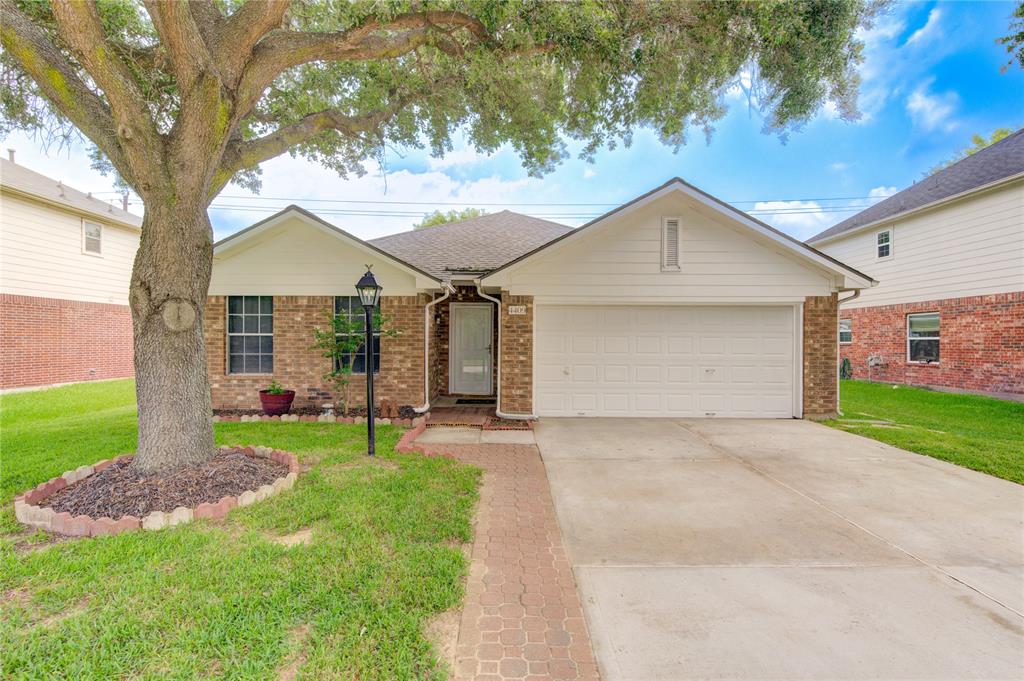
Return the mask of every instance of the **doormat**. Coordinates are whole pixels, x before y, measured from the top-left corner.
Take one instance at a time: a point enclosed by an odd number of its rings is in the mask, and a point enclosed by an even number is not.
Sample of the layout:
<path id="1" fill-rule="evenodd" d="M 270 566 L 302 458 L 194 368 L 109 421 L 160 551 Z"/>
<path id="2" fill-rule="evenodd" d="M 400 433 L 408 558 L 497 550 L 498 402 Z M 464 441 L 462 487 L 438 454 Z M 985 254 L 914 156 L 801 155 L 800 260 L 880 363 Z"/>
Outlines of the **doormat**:
<path id="1" fill-rule="evenodd" d="M 496 404 L 495 399 L 483 398 L 458 398 L 456 401 L 456 405 L 492 405 Z"/>
<path id="2" fill-rule="evenodd" d="M 490 417 L 481 428 L 484 430 L 523 430 L 527 431 L 532 430 L 532 421 L 513 419 L 505 419 L 498 417 Z"/>

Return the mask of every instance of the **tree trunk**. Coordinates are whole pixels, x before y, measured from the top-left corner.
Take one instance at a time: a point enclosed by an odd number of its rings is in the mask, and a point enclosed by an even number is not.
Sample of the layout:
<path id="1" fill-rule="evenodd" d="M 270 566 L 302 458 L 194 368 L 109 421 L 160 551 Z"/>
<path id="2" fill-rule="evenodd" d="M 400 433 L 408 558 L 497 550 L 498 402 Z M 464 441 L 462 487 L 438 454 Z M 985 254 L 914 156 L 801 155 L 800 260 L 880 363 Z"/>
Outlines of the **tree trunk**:
<path id="1" fill-rule="evenodd" d="M 134 360 L 138 409 L 138 445 L 133 467 L 145 473 L 163 473 L 182 466 L 200 464 L 214 453 L 211 404 L 203 330 L 205 303 L 212 267 L 212 228 L 204 205 L 199 200 L 184 206 L 180 200 L 150 201 L 146 205 L 140 246 L 135 259 L 130 291 L 134 336 Z"/>

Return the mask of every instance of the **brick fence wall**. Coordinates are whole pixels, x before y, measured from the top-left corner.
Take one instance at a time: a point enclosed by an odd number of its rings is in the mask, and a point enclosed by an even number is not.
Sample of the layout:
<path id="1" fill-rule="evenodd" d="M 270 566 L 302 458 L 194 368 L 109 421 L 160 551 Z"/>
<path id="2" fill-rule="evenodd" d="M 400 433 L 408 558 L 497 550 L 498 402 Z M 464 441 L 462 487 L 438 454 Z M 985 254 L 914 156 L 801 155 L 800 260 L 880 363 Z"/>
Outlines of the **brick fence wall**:
<path id="1" fill-rule="evenodd" d="M 840 346 L 841 357 L 850 359 L 854 378 L 915 385 L 951 388 L 980 392 L 1024 393 L 1024 292 L 840 310 L 840 318 L 852 320 L 853 342 Z M 938 311 L 940 318 L 940 362 L 928 365 L 907 363 L 907 314 Z M 868 356 L 879 355 L 883 364 L 871 368 L 869 376 Z"/>
<path id="2" fill-rule="evenodd" d="M 501 405 L 503 413 L 514 415 L 530 415 L 533 411 L 532 397 L 533 361 L 533 325 L 534 305 L 532 296 L 514 296 L 503 292 L 500 321 L 502 333 L 501 338 Z M 508 310 L 510 305 L 526 306 L 526 315 L 509 315 Z"/>
<path id="3" fill-rule="evenodd" d="M 129 306 L 122 305 L 0 294 L 0 345 L 4 357 L 0 365 L 0 389 L 28 387 L 91 380 L 130 377 L 134 375 L 132 322 Z"/>
<path id="4" fill-rule="evenodd" d="M 837 336 L 838 330 L 838 302 L 836 293 L 829 296 L 807 297 L 804 304 L 803 335 L 803 410 L 805 418 L 819 419 L 832 417 L 837 413 L 838 363 Z"/>
<path id="5" fill-rule="evenodd" d="M 333 298 L 329 296 L 274 296 L 274 375 L 241 375 L 227 373 L 226 296 L 211 296 L 207 300 L 205 334 L 213 405 L 215 409 L 255 409 L 260 407 L 258 392 L 274 379 L 285 388 L 296 390 L 295 406 L 318 406 L 324 403 L 339 403 L 332 386 L 321 378 L 330 370 L 330 361 L 318 350 L 311 347 L 314 343 L 313 330 L 316 326 L 327 328 L 327 312 L 333 310 Z M 424 323 L 423 310 L 427 296 L 386 296 L 381 299 L 381 312 L 400 333 L 395 337 L 384 337 L 381 341 L 380 372 L 374 377 L 375 400 L 391 399 L 399 405 L 420 406 L 424 403 L 424 372 L 423 355 Z M 353 375 L 349 390 L 350 406 L 365 406 L 365 376 Z"/>

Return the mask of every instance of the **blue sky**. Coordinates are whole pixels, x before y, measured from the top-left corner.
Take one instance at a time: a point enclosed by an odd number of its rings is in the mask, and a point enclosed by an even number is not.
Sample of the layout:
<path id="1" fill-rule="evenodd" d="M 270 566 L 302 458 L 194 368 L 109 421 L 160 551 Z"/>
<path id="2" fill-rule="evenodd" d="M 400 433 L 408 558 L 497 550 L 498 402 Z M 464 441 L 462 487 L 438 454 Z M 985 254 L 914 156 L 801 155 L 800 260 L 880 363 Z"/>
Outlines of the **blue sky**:
<path id="1" fill-rule="evenodd" d="M 995 40 L 1006 33 L 1014 2 L 924 2 L 897 4 L 862 36 L 866 44 L 860 100 L 863 119 L 852 123 L 837 119 L 829 106 L 785 141 L 761 133 L 762 121 L 738 86 L 725 96 L 731 111 L 719 122 L 709 144 L 699 130 L 678 154 L 662 146 L 650 132 L 638 131 L 631 147 L 599 152 L 593 165 L 573 159 L 542 179 L 527 177 L 511 149 L 486 157 L 459 143 L 444 159 L 432 159 L 419 150 L 388 154 L 385 173 L 374 163 L 365 177 L 343 181 L 331 172 L 300 159 L 279 158 L 264 165 L 263 199 L 229 186 L 209 213 L 220 238 L 294 201 L 364 239 L 409 229 L 426 210 L 474 205 L 493 211 L 507 208 L 576 226 L 676 175 L 799 238 L 806 238 L 878 199 L 921 178 L 922 173 L 966 145 L 973 133 L 1024 126 L 1024 71 L 1014 65 L 1002 73 L 1008 54 Z M 43 151 L 34 140 L 15 134 L 3 146 L 18 149 L 18 162 L 84 191 L 110 191 L 110 180 L 92 172 L 82 148 Z M 358 201 L 410 203 L 342 203 Z"/>

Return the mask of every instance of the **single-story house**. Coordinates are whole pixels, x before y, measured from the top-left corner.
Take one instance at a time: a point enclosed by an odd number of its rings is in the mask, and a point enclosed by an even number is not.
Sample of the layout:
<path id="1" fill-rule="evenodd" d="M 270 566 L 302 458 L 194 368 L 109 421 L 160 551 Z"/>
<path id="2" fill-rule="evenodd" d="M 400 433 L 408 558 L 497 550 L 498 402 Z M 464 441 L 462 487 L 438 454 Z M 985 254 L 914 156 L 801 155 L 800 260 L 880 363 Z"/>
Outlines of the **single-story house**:
<path id="1" fill-rule="evenodd" d="M 295 205 L 217 243 L 205 320 L 209 371 L 215 409 L 256 408 L 259 390 L 273 379 L 297 391 L 296 404 L 309 406 L 334 401 L 322 376 L 331 368 L 313 344 L 313 327 L 326 327 L 327 314 L 353 311 L 354 284 L 369 264 L 383 288 L 380 311 L 400 333 L 375 341 L 375 396 L 424 410 L 440 396 L 494 397 L 498 414 L 515 419 L 551 416 L 826 417 L 838 411 L 838 294 L 873 286 L 872 278 L 778 231 L 681 180 L 674 179 L 575 230 L 508 211 L 364 242 Z M 359 375 L 352 394 L 365 394 Z"/>

